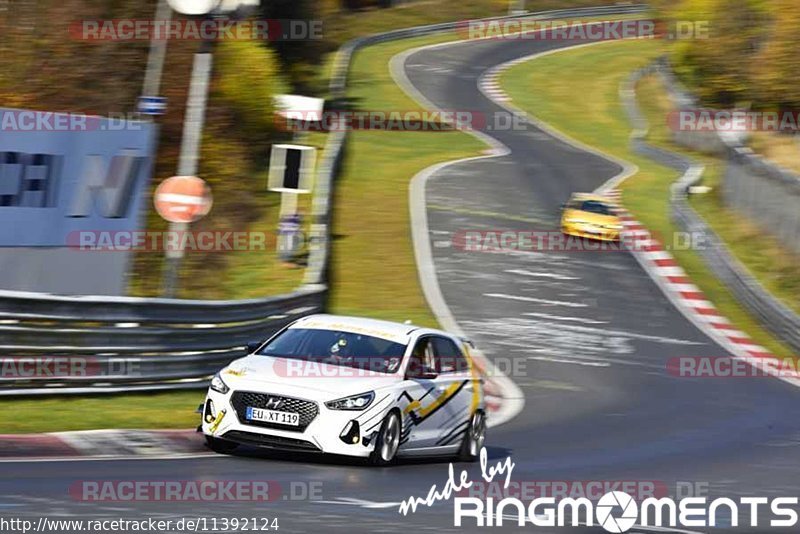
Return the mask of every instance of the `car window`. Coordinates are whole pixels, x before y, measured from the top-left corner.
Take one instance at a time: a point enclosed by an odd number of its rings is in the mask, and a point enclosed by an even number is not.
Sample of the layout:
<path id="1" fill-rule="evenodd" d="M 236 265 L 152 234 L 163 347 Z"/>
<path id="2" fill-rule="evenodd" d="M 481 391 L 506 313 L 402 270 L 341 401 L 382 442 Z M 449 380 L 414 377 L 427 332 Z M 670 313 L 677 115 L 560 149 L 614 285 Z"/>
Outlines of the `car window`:
<path id="1" fill-rule="evenodd" d="M 418 340 L 412 352 L 407 372 L 410 376 L 417 376 L 423 373 L 431 373 L 436 372 L 436 366 L 433 346 L 431 337 L 425 337 Z"/>
<path id="2" fill-rule="evenodd" d="M 611 208 L 606 204 L 602 202 L 594 200 L 588 200 L 583 202 L 580 209 L 583 211 L 603 215 L 613 215 Z"/>
<path id="3" fill-rule="evenodd" d="M 468 364 L 462 352 L 452 340 L 442 337 L 434 337 L 433 343 L 437 369 L 437 373 L 464 372 L 469 370 Z"/>
<path id="4" fill-rule="evenodd" d="M 328 364 L 366 369 L 383 373 L 395 373 L 399 368 L 406 346 L 385 339 L 352 332 L 334 330 L 290 328 L 273 339 L 256 353 L 260 355 L 321 362 Z"/>

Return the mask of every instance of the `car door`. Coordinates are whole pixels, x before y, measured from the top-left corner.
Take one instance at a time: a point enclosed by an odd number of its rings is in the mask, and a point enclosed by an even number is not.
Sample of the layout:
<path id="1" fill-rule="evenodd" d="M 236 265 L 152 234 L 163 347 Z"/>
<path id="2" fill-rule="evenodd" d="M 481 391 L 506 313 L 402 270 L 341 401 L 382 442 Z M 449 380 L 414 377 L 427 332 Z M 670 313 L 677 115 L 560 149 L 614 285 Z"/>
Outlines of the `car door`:
<path id="1" fill-rule="evenodd" d="M 477 403 L 477 386 L 466 359 L 458 344 L 453 339 L 443 336 L 434 336 L 433 341 L 434 356 L 436 363 L 437 376 L 435 380 L 438 393 L 443 402 L 441 418 L 435 446 L 446 446 L 459 444 L 468 424 L 472 411 Z"/>
<path id="2" fill-rule="evenodd" d="M 446 417 L 445 403 L 441 401 L 441 385 L 437 380 L 433 336 L 423 334 L 416 341 L 405 370 L 405 378 L 398 401 L 403 414 L 403 426 L 401 440 L 401 445 L 405 450 L 433 447 L 438 438 L 440 426 Z"/>

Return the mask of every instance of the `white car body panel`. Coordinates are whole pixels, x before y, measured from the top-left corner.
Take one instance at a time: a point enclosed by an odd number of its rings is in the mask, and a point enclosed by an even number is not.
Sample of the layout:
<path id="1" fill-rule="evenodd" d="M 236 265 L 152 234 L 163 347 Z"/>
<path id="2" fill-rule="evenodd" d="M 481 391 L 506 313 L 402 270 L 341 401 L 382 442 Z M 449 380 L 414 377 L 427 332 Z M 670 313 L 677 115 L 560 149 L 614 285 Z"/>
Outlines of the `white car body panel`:
<path id="1" fill-rule="evenodd" d="M 402 363 L 395 374 L 385 374 L 336 365 L 316 364 L 299 376 L 289 370 L 298 360 L 259 355 L 250 355 L 233 362 L 220 372 L 220 376 L 230 390 L 225 394 L 209 389 L 204 409 L 201 431 L 208 436 L 278 449 L 305 450 L 310 443 L 317 452 L 362 457 L 368 457 L 374 448 L 375 436 L 382 422 L 391 409 L 401 414 L 402 432 L 398 456 L 421 454 L 444 454 L 457 451 L 474 410 L 486 410 L 480 379 L 466 354 L 470 369 L 440 374 L 435 378 L 405 379 L 405 373 L 415 345 L 419 339 L 448 339 L 462 353 L 466 352 L 462 341 L 446 332 L 384 321 L 324 315 L 304 317 L 289 328 L 328 329 L 372 336 L 407 345 Z M 233 403 L 234 391 L 241 398 L 245 392 L 290 398 L 290 406 L 316 404 L 318 413 L 304 429 L 274 425 L 269 428 L 242 420 Z M 364 410 L 339 410 L 327 408 L 326 402 L 364 393 L 374 391 L 373 401 Z M 358 443 L 346 443 L 339 437 L 352 420 L 357 421 L 360 429 Z M 300 440 L 302 448 L 298 449 L 296 443 L 275 442 L 275 440 Z M 208 400 L 214 404 L 214 417 L 209 417 Z M 256 443 L 250 440 L 255 437 L 268 443 Z M 239 439 L 243 436 L 232 432 L 247 433 L 245 440 Z"/>

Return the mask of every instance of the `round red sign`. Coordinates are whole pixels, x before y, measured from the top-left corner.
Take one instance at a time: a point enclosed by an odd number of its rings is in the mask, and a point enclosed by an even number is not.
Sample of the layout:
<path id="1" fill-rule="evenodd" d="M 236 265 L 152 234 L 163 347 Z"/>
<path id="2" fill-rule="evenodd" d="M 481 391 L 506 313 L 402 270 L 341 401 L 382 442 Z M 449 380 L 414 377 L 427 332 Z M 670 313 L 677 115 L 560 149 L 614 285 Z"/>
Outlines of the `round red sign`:
<path id="1" fill-rule="evenodd" d="M 159 215 L 169 222 L 178 223 L 190 223 L 198 220 L 204 216 L 210 211 L 213 201 L 210 188 L 206 182 L 200 178 L 192 176 L 175 176 L 165 180 L 157 187 L 154 197 L 154 206 Z"/>

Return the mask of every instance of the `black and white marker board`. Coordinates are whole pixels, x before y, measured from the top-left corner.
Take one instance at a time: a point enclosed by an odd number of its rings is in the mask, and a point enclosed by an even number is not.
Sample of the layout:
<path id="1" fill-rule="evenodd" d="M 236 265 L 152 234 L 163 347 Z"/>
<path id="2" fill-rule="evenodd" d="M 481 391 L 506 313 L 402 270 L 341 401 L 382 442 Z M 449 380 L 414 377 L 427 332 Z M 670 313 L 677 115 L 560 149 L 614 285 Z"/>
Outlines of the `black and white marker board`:
<path id="1" fill-rule="evenodd" d="M 307 146 L 286 144 L 277 144 L 272 146 L 268 179 L 268 190 L 283 193 L 305 194 L 310 193 L 313 185 L 313 176 L 316 159 L 316 148 Z"/>

